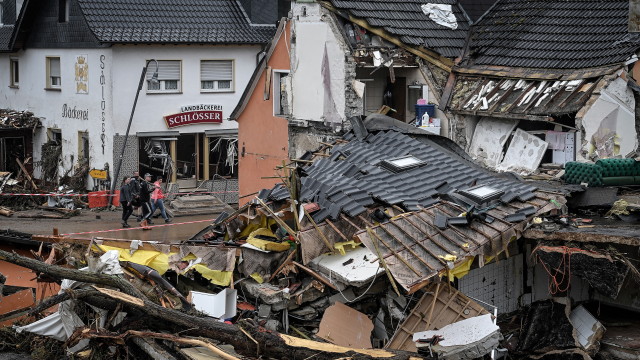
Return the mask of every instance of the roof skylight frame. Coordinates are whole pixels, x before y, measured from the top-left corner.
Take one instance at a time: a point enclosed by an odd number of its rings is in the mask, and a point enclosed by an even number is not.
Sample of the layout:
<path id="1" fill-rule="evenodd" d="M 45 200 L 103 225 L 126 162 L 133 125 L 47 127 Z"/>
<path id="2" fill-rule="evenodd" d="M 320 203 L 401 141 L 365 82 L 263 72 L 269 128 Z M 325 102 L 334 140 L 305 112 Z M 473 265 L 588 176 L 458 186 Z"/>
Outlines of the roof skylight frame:
<path id="1" fill-rule="evenodd" d="M 467 189 L 456 191 L 460 194 L 473 201 L 479 205 L 487 203 L 501 198 L 505 191 L 485 184 L 481 184 Z"/>
<path id="2" fill-rule="evenodd" d="M 405 171 L 419 167 L 427 164 L 427 162 L 413 155 L 409 154 L 404 156 L 388 159 L 382 160 L 379 164 L 381 167 L 393 172 L 397 173 Z"/>

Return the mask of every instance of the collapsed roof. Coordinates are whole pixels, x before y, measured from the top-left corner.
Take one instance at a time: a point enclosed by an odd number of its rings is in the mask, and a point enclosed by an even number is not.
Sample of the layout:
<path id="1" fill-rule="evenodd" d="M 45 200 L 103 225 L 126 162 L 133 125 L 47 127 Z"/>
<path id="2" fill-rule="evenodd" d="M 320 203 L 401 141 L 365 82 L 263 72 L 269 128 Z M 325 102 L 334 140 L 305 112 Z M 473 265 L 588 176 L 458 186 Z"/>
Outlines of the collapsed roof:
<path id="1" fill-rule="evenodd" d="M 330 0 L 331 4 L 336 8 L 347 12 L 357 18 L 364 19 L 370 26 L 382 28 L 392 35 L 398 37 L 404 44 L 430 49 L 445 57 L 452 58 L 460 56 L 465 43 L 466 36 L 469 29 L 468 20 L 455 0 L 448 0 L 433 1 L 425 0 L 398 0 L 384 1 L 368 0 L 364 1 L 342 0 Z M 452 28 L 439 24 L 430 18 L 427 13 L 423 11 L 422 6 L 428 4 L 450 5 L 458 27 Z"/>
<path id="2" fill-rule="evenodd" d="M 368 129 L 385 128 L 389 130 L 369 134 L 360 140 L 351 132 L 343 137 L 347 142 L 333 146 L 330 157 L 319 159 L 305 169 L 306 176 L 302 177 L 301 202 L 317 202 L 322 209 L 313 216 L 318 223 L 328 218 L 336 220 L 342 211 L 349 216 L 356 216 L 365 212 L 367 207 L 378 203 L 401 206 L 410 212 L 439 203 L 438 197 L 454 189 L 465 189 L 477 185 L 484 185 L 504 191 L 512 199 L 518 198 L 525 199 L 532 198 L 535 187 L 502 175 L 490 172 L 475 164 L 450 140 L 413 128 L 412 133 L 406 135 L 405 124 L 382 115 L 373 115 L 367 118 L 365 125 Z M 271 197 L 276 199 L 288 196 L 288 190 L 280 188 L 272 192 Z M 400 161 L 400 168 L 394 168 L 394 160 Z M 415 162 L 405 167 L 402 162 Z"/>

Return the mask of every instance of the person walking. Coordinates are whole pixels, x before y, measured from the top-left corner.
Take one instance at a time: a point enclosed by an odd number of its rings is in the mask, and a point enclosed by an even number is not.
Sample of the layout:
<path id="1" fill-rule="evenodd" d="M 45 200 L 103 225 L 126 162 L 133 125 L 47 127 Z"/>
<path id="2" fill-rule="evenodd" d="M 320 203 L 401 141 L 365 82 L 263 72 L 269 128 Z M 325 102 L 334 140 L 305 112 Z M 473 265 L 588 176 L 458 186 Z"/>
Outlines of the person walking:
<path id="1" fill-rule="evenodd" d="M 162 189 L 163 177 L 159 177 L 153 185 L 154 189 L 151 195 L 151 213 L 153 214 L 159 208 L 162 216 L 166 223 L 170 223 L 171 219 L 167 216 L 166 211 L 163 200 L 165 196 Z"/>
<path id="2" fill-rule="evenodd" d="M 132 176 L 130 180 L 130 188 L 132 196 L 132 206 L 136 210 L 136 215 L 138 222 L 142 221 L 141 210 L 140 206 L 141 206 L 140 198 L 141 184 L 143 180 L 139 175 L 139 171 L 134 171 Z"/>
<path id="3" fill-rule="evenodd" d="M 125 176 L 123 179 L 121 188 L 120 189 L 120 196 L 119 200 L 122 207 L 122 226 L 125 228 L 129 228 L 130 226 L 127 222 L 129 218 L 133 212 L 132 201 L 133 199 L 130 186 L 131 178 Z"/>
<path id="4" fill-rule="evenodd" d="M 147 225 L 152 224 L 150 217 L 152 215 L 151 206 L 150 200 L 151 200 L 150 196 L 153 190 L 153 186 L 151 184 L 151 174 L 146 173 L 143 180 L 140 183 L 140 206 L 142 209 L 142 217 L 140 226 L 149 229 Z"/>

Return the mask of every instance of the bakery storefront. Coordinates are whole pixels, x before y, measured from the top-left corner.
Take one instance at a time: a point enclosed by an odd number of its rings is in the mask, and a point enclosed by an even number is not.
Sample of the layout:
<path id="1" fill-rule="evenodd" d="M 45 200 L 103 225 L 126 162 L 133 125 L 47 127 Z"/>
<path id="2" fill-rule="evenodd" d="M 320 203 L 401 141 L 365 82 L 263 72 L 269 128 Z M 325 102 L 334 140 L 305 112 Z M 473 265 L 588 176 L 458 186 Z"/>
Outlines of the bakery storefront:
<path id="1" fill-rule="evenodd" d="M 222 106 L 215 104 L 195 104 L 181 106 L 178 112 L 164 116 L 166 130 L 137 133 L 138 141 L 139 170 L 141 174 L 147 172 L 156 177 L 161 176 L 173 183 L 179 183 L 181 189 L 197 188 L 205 186 L 204 182 L 208 181 L 206 187 L 211 187 L 212 182 L 220 191 L 237 188 L 237 123 L 225 120 Z"/>

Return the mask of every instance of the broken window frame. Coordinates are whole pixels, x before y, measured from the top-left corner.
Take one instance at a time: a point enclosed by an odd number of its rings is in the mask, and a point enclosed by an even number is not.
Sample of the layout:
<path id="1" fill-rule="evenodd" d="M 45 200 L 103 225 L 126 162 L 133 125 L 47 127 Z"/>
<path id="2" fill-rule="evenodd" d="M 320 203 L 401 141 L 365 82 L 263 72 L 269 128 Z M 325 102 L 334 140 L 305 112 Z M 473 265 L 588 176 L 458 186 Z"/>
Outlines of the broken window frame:
<path id="1" fill-rule="evenodd" d="M 78 163 L 81 164 L 89 162 L 89 153 L 90 149 L 89 140 L 89 135 L 88 131 L 78 131 Z"/>
<path id="2" fill-rule="evenodd" d="M 154 65 L 148 69 L 146 73 L 147 94 L 180 93 L 182 92 L 182 60 L 172 60 L 166 59 L 164 60 L 157 60 L 158 64 L 157 73 L 158 74 L 157 83 L 152 82 L 151 80 L 156 70 Z"/>
<path id="3" fill-rule="evenodd" d="M 235 92 L 235 61 L 232 59 L 218 59 L 212 60 L 208 59 L 200 60 L 200 93 L 207 93 Z M 218 69 L 207 68 L 207 64 L 211 66 L 214 64 L 218 64 Z M 222 66 L 227 66 L 230 65 L 230 71 L 226 69 L 221 69 Z M 205 87 L 205 83 L 211 83 L 212 87 L 208 88 Z M 228 82 L 228 87 L 220 87 L 223 83 Z M 227 72 L 227 74 L 223 74 L 223 72 Z"/>
<path id="4" fill-rule="evenodd" d="M 386 169 L 395 173 L 406 171 L 411 169 L 426 165 L 427 162 L 413 155 L 409 154 L 404 156 L 388 159 L 382 160 L 379 164 L 382 168 Z M 396 163 L 403 160 L 414 160 L 412 163 L 404 165 Z"/>
<path id="5" fill-rule="evenodd" d="M 58 56 L 46 56 L 46 90 L 61 90 L 61 58 Z"/>
<path id="6" fill-rule="evenodd" d="M 273 88 L 273 115 L 283 117 L 290 115 L 283 112 L 282 109 L 282 79 L 290 75 L 290 70 L 280 70 L 274 69 L 272 78 Z"/>
<path id="7" fill-rule="evenodd" d="M 10 58 L 10 87 L 18 88 L 19 86 L 19 59 L 17 58 Z"/>

